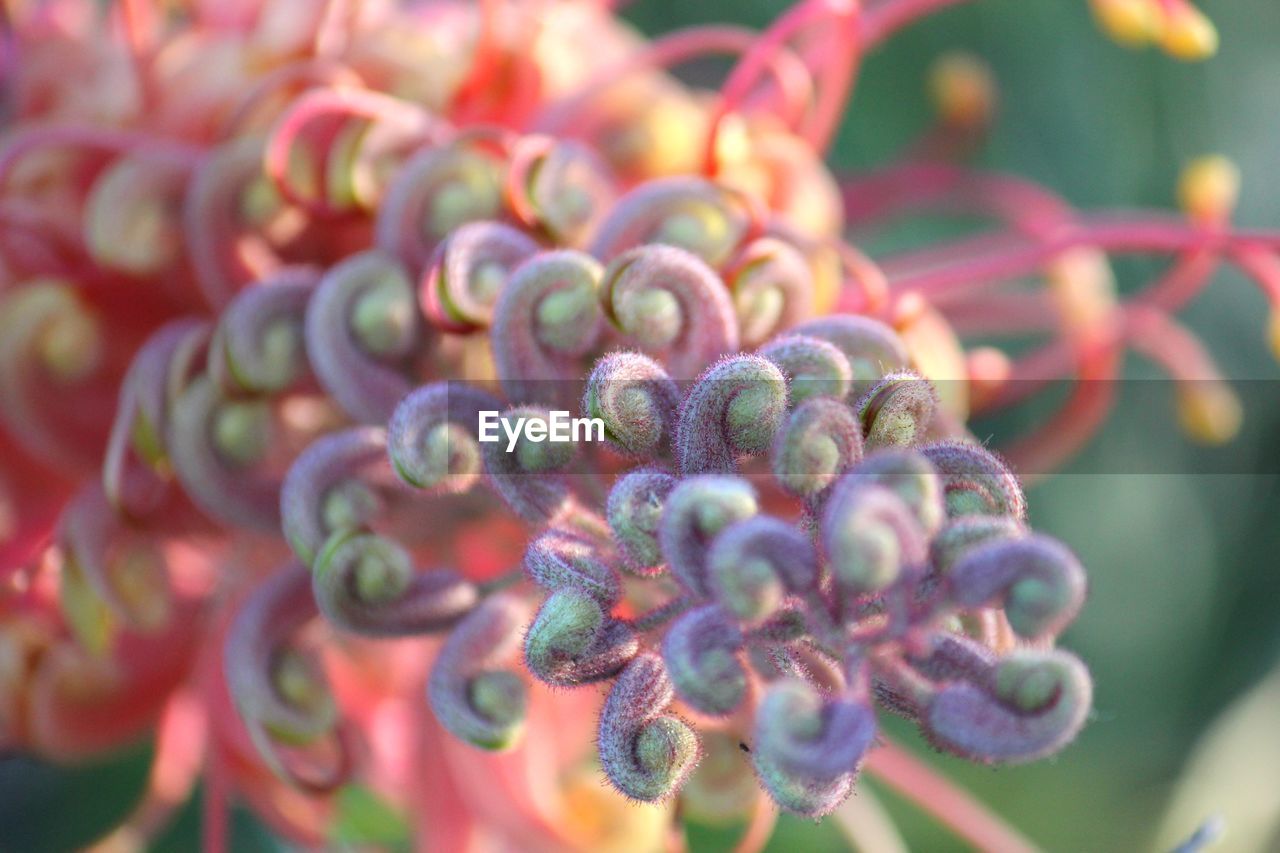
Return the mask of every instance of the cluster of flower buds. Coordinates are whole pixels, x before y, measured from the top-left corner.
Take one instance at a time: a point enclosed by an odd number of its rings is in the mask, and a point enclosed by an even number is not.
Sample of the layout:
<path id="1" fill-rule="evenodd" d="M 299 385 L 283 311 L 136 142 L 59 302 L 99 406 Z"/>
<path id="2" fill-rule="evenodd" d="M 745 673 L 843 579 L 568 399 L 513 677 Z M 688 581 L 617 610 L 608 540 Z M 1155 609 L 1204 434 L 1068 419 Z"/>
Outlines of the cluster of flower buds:
<path id="1" fill-rule="evenodd" d="M 1220 158 L 1195 163 L 1180 188 L 1187 218 L 1089 219 L 1034 184 L 957 165 L 995 111 L 991 78 L 975 59 L 948 57 L 932 76 L 940 120 L 900 163 L 840 179 L 821 164 L 863 52 L 945 2 L 802 0 L 763 34 L 709 26 L 641 42 L 599 2 L 523 0 L 410 4 L 249 0 L 156 4 L 52 0 L 9 7 L 0 49 L 10 127 L 0 146 L 0 550 L 0 741 L 62 759 L 93 754 L 161 725 L 156 777 L 170 802 L 174 767 L 193 769 L 190 705 L 207 729 L 212 797 L 232 786 L 282 832 L 313 842 L 342 783 L 368 779 L 408 812 L 428 800 L 422 832 L 445 832 L 465 812 L 487 827 L 534 813 L 519 829 L 565 844 L 568 831 L 524 785 L 493 782 L 515 806 L 507 814 L 432 727 L 485 751 L 559 739 L 544 707 L 576 693 L 604 699 L 593 738 L 604 774 L 626 798 L 651 802 L 715 787 L 693 771 L 722 772 L 745 749 L 763 788 L 786 811 L 821 816 L 840 804 L 878 744 L 876 707 L 911 718 L 934 746 L 982 762 L 1024 762 L 1056 752 L 1079 732 L 1091 705 L 1087 669 L 1053 642 L 1083 604 L 1085 574 L 1067 547 L 1027 529 L 1024 496 L 1010 466 L 965 431 L 969 414 L 1014 403 L 1058 377 L 1079 380 L 1060 414 L 1006 454 L 1015 466 L 1040 471 L 1065 457 L 1098 428 L 1126 348 L 1149 354 L 1181 383 L 1184 423 L 1201 439 L 1229 438 L 1239 408 L 1195 339 L 1170 318 L 1229 259 L 1280 305 L 1280 238 L 1230 225 L 1238 178 Z M 871 261 L 846 240 L 847 230 L 934 207 L 993 219 L 1002 231 Z M 1122 304 L 1113 292 L 1109 254 L 1175 253 L 1167 276 Z M 717 52 L 738 58 L 719 92 L 691 90 L 670 69 Z M 963 348 L 968 334 L 1048 335 L 1043 347 L 1016 361 L 991 347 Z M 1114 31 L 1123 7 L 1192 15 L 1185 3 L 1096 3 Z M 561 412 L 601 425 L 601 433 L 549 441 Z M 544 781 L 557 786 L 581 758 L 566 745 Z M 1188 56 L 1186 21 L 1167 20 L 1169 50 Z M 388 639 L 429 638 L 403 667 Z"/>

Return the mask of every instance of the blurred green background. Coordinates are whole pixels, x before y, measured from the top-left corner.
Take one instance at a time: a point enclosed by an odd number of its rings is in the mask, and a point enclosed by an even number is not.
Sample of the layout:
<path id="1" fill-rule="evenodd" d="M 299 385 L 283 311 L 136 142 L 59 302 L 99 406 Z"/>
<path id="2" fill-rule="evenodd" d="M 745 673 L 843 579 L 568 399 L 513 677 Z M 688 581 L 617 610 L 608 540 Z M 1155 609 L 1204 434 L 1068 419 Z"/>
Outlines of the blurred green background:
<path id="1" fill-rule="evenodd" d="M 1095 716 L 1079 740 L 1056 759 L 1021 768 L 986 769 L 929 753 L 928 758 L 1048 849 L 1058 851 L 1153 850 L 1173 793 L 1206 729 L 1280 661 L 1280 371 L 1265 346 L 1265 302 L 1239 275 L 1226 272 L 1185 316 L 1237 384 L 1246 410 L 1246 430 L 1230 448 L 1212 451 L 1191 447 L 1177 432 L 1167 383 L 1140 383 L 1143 393 L 1126 395 L 1103 435 L 1068 469 L 1031 490 L 1032 523 L 1075 547 L 1091 572 L 1091 601 L 1063 642 L 1089 662 L 1096 680 Z M 1201 153 L 1223 152 L 1240 164 L 1247 179 L 1237 221 L 1250 226 L 1280 227 L 1280 4 L 1273 0 L 1206 0 L 1199 5 L 1219 26 L 1223 48 L 1208 64 L 1184 65 L 1153 51 L 1134 52 L 1117 47 L 1093 28 L 1084 0 L 978 0 L 906 31 L 868 59 L 832 159 L 842 168 L 866 168 L 892 160 L 932 119 L 924 82 L 932 59 L 959 48 L 986 58 L 1000 85 L 1000 114 L 980 161 L 1034 178 L 1082 207 L 1171 206 L 1179 166 Z M 123 812 L 145 778 L 145 749 L 110 764 L 69 772 L 15 757 L 0 762 L 0 850 L 68 849 L 84 842 Z M 1231 723 L 1235 753 L 1214 742 L 1219 769 L 1195 768 L 1207 791 L 1189 797 L 1172 822 L 1175 835 L 1185 836 L 1214 811 L 1229 817 L 1220 850 L 1280 849 L 1276 826 L 1249 827 L 1231 812 L 1250 797 L 1280 801 L 1280 700 L 1263 707 L 1258 730 Z M 780 0 L 644 0 L 624 14 L 648 34 L 715 20 L 763 26 L 786 5 Z M 873 782 L 866 782 L 892 812 L 912 850 L 965 849 L 924 815 Z M 783 819 L 772 850 L 847 849 L 834 827 Z M 198 811 L 190 807 L 163 840 L 162 849 L 196 848 Z M 273 849 L 271 838 L 241 813 L 234 836 L 237 850 Z M 1138 286 L 1158 265 L 1132 262 L 1119 268 L 1122 288 Z M 693 827 L 694 849 L 726 849 L 726 837 L 710 828 Z M 1156 375 L 1140 363 L 1131 363 L 1127 374 L 1137 380 Z M 919 740 L 897 727 L 909 744 Z"/>

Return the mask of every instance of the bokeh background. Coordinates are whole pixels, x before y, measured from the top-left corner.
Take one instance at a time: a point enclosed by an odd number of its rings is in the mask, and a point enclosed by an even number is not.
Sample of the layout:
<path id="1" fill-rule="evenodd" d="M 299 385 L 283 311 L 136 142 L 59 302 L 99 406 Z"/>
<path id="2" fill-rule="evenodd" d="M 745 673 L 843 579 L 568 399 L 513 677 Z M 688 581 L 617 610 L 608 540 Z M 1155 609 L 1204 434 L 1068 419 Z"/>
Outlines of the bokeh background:
<path id="1" fill-rule="evenodd" d="M 1247 423 L 1236 443 L 1214 451 L 1193 447 L 1176 431 L 1171 387 L 1145 365 L 1131 361 L 1120 407 L 1102 435 L 1067 469 L 1030 489 L 1033 524 L 1075 547 L 1091 572 L 1091 601 L 1063 642 L 1090 663 L 1096 680 L 1096 714 L 1079 740 L 1055 760 L 1018 768 L 985 769 L 921 750 L 942 769 L 1051 851 L 1167 850 L 1215 813 L 1226 819 L 1218 850 L 1280 850 L 1280 429 L 1280 370 L 1265 344 L 1265 301 L 1239 276 L 1227 271 L 1185 316 L 1237 384 Z M 979 162 L 1035 178 L 1082 208 L 1172 206 L 1178 169 L 1196 155 L 1219 151 L 1237 161 L 1247 178 L 1237 220 L 1244 225 L 1280 228 L 1280 4 L 1273 0 L 1204 0 L 1199 4 L 1220 28 L 1220 55 L 1205 64 L 1182 65 L 1157 52 L 1122 50 L 1095 31 L 1084 0 L 977 0 L 910 29 L 869 58 L 832 157 L 839 168 L 868 168 L 889 161 L 932 120 L 925 83 L 931 61 L 958 48 L 985 58 L 1000 85 L 1000 113 Z M 0 757 L 0 850 L 61 850 L 83 845 L 125 813 L 144 782 L 148 757 L 145 747 L 106 763 L 66 771 L 20 756 Z M 787 4 L 780 0 L 642 0 L 628 6 L 625 16 L 648 34 L 715 20 L 763 26 Z M 865 781 L 894 816 L 912 850 L 964 850 L 959 841 L 890 792 Z M 783 818 L 770 850 L 846 850 L 848 846 L 833 826 Z M 357 798 L 348 808 L 352 842 L 395 847 L 395 822 Z M 197 848 L 199 809 L 188 807 L 159 845 L 163 851 Z M 278 850 L 272 839 L 245 814 L 237 814 L 233 839 L 237 850 Z M 695 850 L 726 850 L 734 834 L 694 825 L 689 836 Z M 1159 265 L 1133 261 L 1117 268 L 1122 289 L 1139 285 Z M 921 238 L 938 223 L 879 237 L 869 248 Z M 1017 428 L 1017 417 L 980 425 L 997 437 Z M 903 739 L 919 746 L 919 739 L 900 726 Z"/>

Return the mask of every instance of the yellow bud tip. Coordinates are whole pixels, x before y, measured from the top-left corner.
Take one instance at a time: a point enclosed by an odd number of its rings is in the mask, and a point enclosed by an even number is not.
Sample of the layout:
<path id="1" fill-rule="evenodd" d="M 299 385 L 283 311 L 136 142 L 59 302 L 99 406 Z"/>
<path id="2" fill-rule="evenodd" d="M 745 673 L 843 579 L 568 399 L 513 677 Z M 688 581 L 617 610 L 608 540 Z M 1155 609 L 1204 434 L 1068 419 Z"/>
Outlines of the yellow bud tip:
<path id="1" fill-rule="evenodd" d="M 996 88 L 990 70 L 985 63 L 970 55 L 962 53 L 952 53 L 940 57 L 931 69 L 929 81 L 929 91 L 938 113 L 946 124 L 968 126 L 986 123 L 993 112 L 996 98 Z"/>
<path id="2" fill-rule="evenodd" d="M 1091 0 L 1092 11 L 1100 28 L 1116 42 L 1129 47 L 1141 47 L 1156 41 L 1161 35 L 1162 28 L 1160 18 L 1151 0 Z"/>
<path id="3" fill-rule="evenodd" d="M 1229 159 L 1220 155 L 1210 155 L 1195 159 L 1183 169 L 1178 185 L 1178 199 L 1181 207 L 1191 219 L 1203 223 L 1221 223 L 1229 218 L 1238 201 L 1241 184 L 1241 175 L 1238 167 Z"/>
<path id="4" fill-rule="evenodd" d="M 1211 21 L 1197 9 L 1187 4 L 1168 13 L 1161 39 L 1161 45 L 1168 54 L 1184 61 L 1199 61 L 1210 58 L 1217 52 L 1219 40 L 1217 30 Z"/>
<path id="5" fill-rule="evenodd" d="M 1190 438 L 1198 443 L 1215 446 L 1227 443 L 1238 434 L 1243 418 L 1242 406 L 1236 395 L 1225 382 L 1213 381 L 1192 381 L 1178 391 L 1178 414 L 1181 427 Z"/>
<path id="6" fill-rule="evenodd" d="M 1268 325 L 1268 341 L 1274 358 L 1280 361 L 1280 309 L 1273 310 Z"/>

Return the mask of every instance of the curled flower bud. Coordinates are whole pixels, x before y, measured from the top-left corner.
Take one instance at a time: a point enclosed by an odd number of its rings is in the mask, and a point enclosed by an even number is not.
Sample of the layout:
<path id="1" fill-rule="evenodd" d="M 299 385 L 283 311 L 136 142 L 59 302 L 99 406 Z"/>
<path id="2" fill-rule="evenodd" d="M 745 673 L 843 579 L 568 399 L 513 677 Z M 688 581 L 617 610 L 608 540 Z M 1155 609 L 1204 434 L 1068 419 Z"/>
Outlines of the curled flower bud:
<path id="1" fill-rule="evenodd" d="M 641 349 L 656 354 L 677 379 L 689 378 L 706 363 L 738 348 L 737 319 L 723 283 L 714 271 L 697 256 L 685 250 L 669 246 L 642 246 L 623 253 L 610 263 L 603 277 L 601 296 L 605 314 L 616 327 L 635 341 Z"/>
<path id="2" fill-rule="evenodd" d="M 706 575 L 707 551 L 716 535 L 731 524 L 754 515 L 758 508 L 755 492 L 747 481 L 736 477 L 705 475 L 682 480 L 667 497 L 658 532 L 661 550 L 672 572 L 690 591 L 702 596 L 710 595 Z"/>
<path id="3" fill-rule="evenodd" d="M 523 232 L 508 225 L 486 221 L 465 224 L 454 231 L 438 246 L 421 284 L 420 301 L 424 312 L 438 327 L 450 332 L 463 333 L 486 327 L 492 322 L 494 307 L 512 271 L 539 250 L 538 244 Z"/>
<path id="4" fill-rule="evenodd" d="M 762 237 L 749 243 L 732 263 L 725 279 L 731 291 L 744 346 L 759 345 L 778 332 L 792 327 L 812 314 L 815 288 L 813 271 L 808 260 L 799 249 L 776 237 Z"/>
<path id="5" fill-rule="evenodd" d="M 525 607 L 516 598 L 500 594 L 489 597 L 456 625 L 442 647 L 430 674 L 427 687 L 429 700 L 436 717 L 449 732 L 472 745 L 489 750 L 504 750 L 513 747 L 521 736 L 526 715 L 527 693 L 524 683 L 516 672 L 504 667 L 516 654 L 520 646 L 520 632 L 526 617 Z"/>
<path id="6" fill-rule="evenodd" d="M 812 540 L 793 525 L 771 516 L 754 516 L 728 526 L 714 539 L 706 557 L 708 584 L 713 594 L 723 607 L 739 619 L 757 621 L 776 612 L 786 594 L 802 593 L 815 587 L 818 577 L 818 559 Z"/>
<path id="7" fill-rule="evenodd" d="M 415 571 L 411 555 L 396 542 L 376 534 L 338 530 L 326 544 L 313 566 L 315 599 L 329 622 L 344 630 L 371 636 L 386 637 L 406 636 L 439 631 L 450 626 L 475 606 L 478 596 L 475 586 L 452 570 Z"/>
<path id="8" fill-rule="evenodd" d="M 589 376 L 582 408 L 588 417 L 599 418 L 604 421 L 606 438 L 623 453 L 642 458 L 654 457 L 675 432 L 677 410 L 680 400 L 680 390 L 660 364 L 645 355 L 628 352 L 615 352 L 600 359 Z"/>
<path id="9" fill-rule="evenodd" d="M 640 185 L 620 199 L 592 239 L 590 254 L 608 261 L 627 250 L 643 244 L 658 243 L 681 248 L 696 255 L 713 267 L 719 268 L 726 263 L 746 232 L 748 224 L 747 217 L 726 190 L 700 178 L 673 177 L 649 181 Z"/>
<path id="10" fill-rule="evenodd" d="M 1065 546 L 1045 536 L 1033 535 L 1012 539 L 1001 539 L 970 549 L 950 569 L 947 578 L 951 598 L 962 608 L 993 604 L 1003 606 L 1011 627 L 1021 638 L 1040 639 L 1058 634 L 1074 619 L 1083 603 L 1086 592 L 1086 575 L 1078 560 Z"/>
<path id="11" fill-rule="evenodd" d="M 931 563 L 938 574 L 946 574 L 956 562 L 970 550 L 993 541 L 1018 537 L 1024 534 L 1025 530 L 1021 522 L 1007 515 L 968 515 L 949 520 L 931 541 Z"/>
<path id="12" fill-rule="evenodd" d="M 688 611 L 680 616 L 671 626 L 664 637 L 662 651 L 672 681 L 679 696 L 698 712 L 714 716 L 728 715 L 741 705 L 747 690 L 747 673 L 737 655 L 744 639 L 741 632 L 718 605 L 710 604 Z"/>
<path id="13" fill-rule="evenodd" d="M 791 329 L 792 333 L 823 339 L 837 346 L 845 355 L 853 372 L 853 383 L 848 397 L 851 401 L 860 399 L 887 374 L 908 368 L 910 360 L 905 344 L 892 328 L 872 318 L 853 315 L 839 315 L 811 320 Z"/>
<path id="14" fill-rule="evenodd" d="M 621 622 L 611 619 L 595 598 L 578 590 L 567 588 L 552 593 L 544 602 L 525 635 L 524 658 L 529 671 L 549 685 L 574 686 L 611 678 L 637 654 L 639 644 L 632 630 Z"/>
<path id="15" fill-rule="evenodd" d="M 514 448 L 502 438 L 483 447 L 485 469 L 490 482 L 513 511 L 528 521 L 536 523 L 550 519 L 563 507 L 570 494 L 569 487 L 558 473 L 570 464 L 576 452 L 576 445 L 571 442 L 539 440 L 535 442 L 530 430 L 545 437 L 549 434 L 549 414 L 547 409 L 529 406 L 508 408 L 499 418 L 499 436 L 516 433 Z"/>
<path id="16" fill-rule="evenodd" d="M 849 794 L 857 768 L 873 740 L 876 729 L 874 714 L 867 706 L 845 699 L 826 699 L 803 681 L 788 679 L 773 684 L 766 693 L 757 712 L 753 760 L 762 783 L 780 807 L 794 813 L 810 817 L 819 817 L 830 812 Z"/>
<path id="17" fill-rule="evenodd" d="M 597 294 L 603 270 L 594 259 L 580 252 L 565 250 L 540 254 L 525 262 L 511 275 L 496 304 L 490 340 L 497 371 L 506 395 L 514 401 L 537 402 L 567 406 L 572 402 L 563 381 L 581 376 L 578 359 L 594 347 L 602 330 L 602 319 Z"/>
<path id="18" fill-rule="evenodd" d="M 994 515 L 1005 515 L 1022 522 L 1026 513 L 1026 501 L 1021 487 L 1015 475 L 999 457 L 979 445 L 969 442 L 940 442 L 920 449 L 942 476 L 942 486 L 948 513 L 952 517 L 977 514 Z"/>
<path id="19" fill-rule="evenodd" d="M 757 354 L 775 363 L 787 378 L 789 385 L 789 395 L 793 405 L 797 405 L 813 397 L 823 396 L 841 399 L 847 395 L 852 381 L 852 372 L 846 357 L 835 345 L 819 338 L 799 335 L 788 335 L 774 339 L 760 349 Z"/>
<path id="20" fill-rule="evenodd" d="M 419 388 L 403 399 L 396 408 L 388 425 L 387 440 L 388 454 L 397 474 L 406 482 L 415 487 L 457 493 L 467 491 L 483 473 L 483 456 L 478 442 L 480 411 L 499 411 L 502 407 L 496 397 L 465 383 L 436 382 Z"/>
<path id="21" fill-rule="evenodd" d="M 528 226 L 542 229 L 559 244 L 579 246 L 595 228 L 604 212 L 609 209 L 614 199 L 615 189 L 607 167 L 589 147 L 573 141 L 530 135 L 516 142 L 508 182 L 508 195 L 513 212 Z"/>
<path id="22" fill-rule="evenodd" d="M 391 256 L 375 249 L 352 256 L 330 269 L 317 287 L 307 308 L 305 332 L 308 357 L 320 383 L 348 414 L 361 422 L 386 422 L 400 399 L 413 387 L 411 376 L 413 364 L 424 341 L 424 332 L 410 280 L 404 267 Z"/>
<path id="23" fill-rule="evenodd" d="M 936 390 L 930 382 L 917 374 L 909 371 L 888 374 L 867 393 L 858 404 L 858 412 L 863 428 L 867 447 L 902 446 L 918 443 L 926 434 L 935 414 L 939 402 Z"/>
<path id="24" fill-rule="evenodd" d="M 551 530 L 542 534 L 531 542 L 524 555 L 524 567 L 533 581 L 548 590 L 576 590 L 589 595 L 605 607 L 612 607 L 621 595 L 620 581 L 613 569 L 601 560 L 597 549 L 585 541 L 558 530 Z"/>
<path id="25" fill-rule="evenodd" d="M 691 389 L 681 409 L 676 438 L 676 445 L 681 471 L 687 475 L 731 472 L 735 470 L 738 457 L 762 452 L 769 447 L 785 416 L 787 404 L 786 379 L 774 363 L 758 356 L 740 355 L 723 359 L 706 370 Z"/>
<path id="26" fill-rule="evenodd" d="M 1061 650 L 1027 650 L 1017 650 L 998 660 L 986 686 L 964 681 L 946 683 L 931 700 L 921 722 L 932 743 L 941 748 L 975 761 L 1021 763 L 1039 759 L 1059 751 L 1076 736 L 1090 711 L 1092 700 L 1092 683 L 1086 667 L 1074 656 Z"/>
<path id="27" fill-rule="evenodd" d="M 839 487 L 828 504 L 822 519 L 823 542 L 836 582 L 855 596 L 879 592 L 896 581 L 904 568 L 922 567 L 928 555 L 928 540 L 911 508 L 893 491 L 883 486 L 861 483 L 851 488 Z"/>
<path id="28" fill-rule="evenodd" d="M 300 379 L 307 365 L 303 336 L 303 323 L 307 305 L 317 279 L 316 273 L 308 268 L 288 268 L 256 286 L 245 289 L 233 299 L 220 318 L 211 346 L 209 370 L 221 388 L 230 393 L 273 394 L 286 390 Z"/>
<path id="29" fill-rule="evenodd" d="M 606 513 L 611 533 L 628 570 L 639 575 L 653 575 L 661 571 L 662 557 L 658 537 L 659 527 L 667 497 L 678 481 L 665 472 L 652 468 L 640 468 L 627 473 L 616 482 L 609 494 Z"/>
<path id="30" fill-rule="evenodd" d="M 885 449 L 869 454 L 838 481 L 835 488 L 840 490 L 856 488 L 861 484 L 881 485 L 893 491 L 914 513 L 924 534 L 931 536 L 940 528 L 946 518 L 940 478 L 937 471 L 925 456 L 915 451 Z"/>
<path id="31" fill-rule="evenodd" d="M 614 683 L 602 711 L 598 736 L 599 754 L 605 773 L 612 784 L 625 795 L 640 801 L 651 802 L 667 797 L 678 790 L 698 762 L 700 747 L 694 730 L 679 718 L 665 713 L 673 698 L 673 688 L 661 659 L 655 654 L 646 652 L 636 656 Z"/>
<path id="32" fill-rule="evenodd" d="M 775 437 L 771 459 L 773 474 L 784 490 L 814 503 L 842 473 L 861 459 L 863 448 L 859 422 L 852 409 L 841 401 L 819 397 L 805 401 L 789 415 Z"/>

